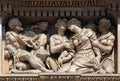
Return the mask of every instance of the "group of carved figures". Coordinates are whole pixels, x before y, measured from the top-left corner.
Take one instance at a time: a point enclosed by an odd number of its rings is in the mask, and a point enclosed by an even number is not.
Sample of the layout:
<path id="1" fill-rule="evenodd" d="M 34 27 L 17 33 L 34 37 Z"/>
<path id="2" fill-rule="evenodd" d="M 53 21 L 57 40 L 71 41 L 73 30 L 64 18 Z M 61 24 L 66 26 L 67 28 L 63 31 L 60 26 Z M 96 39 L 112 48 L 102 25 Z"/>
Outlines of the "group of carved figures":
<path id="1" fill-rule="evenodd" d="M 82 74 L 83 73 L 114 73 L 114 65 L 113 61 L 109 58 L 108 58 L 112 53 L 115 38 L 114 35 L 110 32 L 111 24 L 110 20 L 106 18 L 103 18 L 99 20 L 98 26 L 97 27 L 94 23 L 90 23 L 82 27 L 81 23 L 82 22 L 75 18 L 68 19 L 70 20 L 64 19 L 58 19 L 55 24 L 55 26 L 54 26 L 57 31 L 57 33 L 52 35 L 48 37 L 46 33 L 42 33 L 47 30 L 49 26 L 49 22 L 41 22 L 36 24 L 29 27 L 29 30 L 23 30 L 26 29 L 22 27 L 22 24 L 18 18 L 13 18 L 9 20 L 8 25 L 10 29 L 11 30 L 6 32 L 5 47 L 5 57 L 9 62 L 9 69 L 10 73 L 39 73 L 43 72 L 47 73 L 52 72 L 78 73 Z M 73 32 L 73 35 L 70 36 L 65 34 L 66 30 Z M 100 33 L 99 37 L 98 35 L 97 37 L 96 27 Z"/>

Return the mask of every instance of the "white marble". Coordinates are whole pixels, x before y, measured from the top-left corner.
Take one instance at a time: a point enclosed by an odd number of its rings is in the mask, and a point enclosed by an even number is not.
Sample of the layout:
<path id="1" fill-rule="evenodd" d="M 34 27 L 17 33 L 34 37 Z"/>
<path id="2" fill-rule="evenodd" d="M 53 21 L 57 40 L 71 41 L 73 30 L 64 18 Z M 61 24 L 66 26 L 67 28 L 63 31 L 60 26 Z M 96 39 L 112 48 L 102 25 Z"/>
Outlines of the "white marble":
<path id="1" fill-rule="evenodd" d="M 118 38 L 118 44 L 117 42 L 118 46 L 117 44 L 118 48 L 117 47 L 118 50 L 118 59 L 117 57 L 118 61 L 118 64 L 117 62 L 118 66 L 118 73 L 120 73 L 120 16 L 118 19 L 118 32 L 117 30 L 118 34 L 117 36 Z"/>
<path id="2" fill-rule="evenodd" d="M 118 18 L 118 32 L 120 32 L 120 18 Z"/>
<path id="3" fill-rule="evenodd" d="M 0 16 L 0 76 L 2 73 L 2 18 Z"/>

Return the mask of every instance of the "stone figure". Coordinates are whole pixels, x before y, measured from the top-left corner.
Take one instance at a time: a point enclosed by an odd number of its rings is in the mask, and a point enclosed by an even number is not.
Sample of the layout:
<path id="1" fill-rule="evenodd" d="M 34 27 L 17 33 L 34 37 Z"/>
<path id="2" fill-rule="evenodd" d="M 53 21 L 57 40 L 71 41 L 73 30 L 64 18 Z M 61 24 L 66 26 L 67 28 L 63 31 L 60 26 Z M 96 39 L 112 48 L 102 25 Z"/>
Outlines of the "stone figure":
<path id="1" fill-rule="evenodd" d="M 68 68 L 69 68 L 70 63 L 69 62 L 72 58 L 74 54 L 74 52 L 75 51 L 71 50 L 70 45 L 68 41 L 68 39 L 65 35 L 66 25 L 66 21 L 68 20 L 64 19 L 58 19 L 55 25 L 55 26 L 57 30 L 57 34 L 52 35 L 50 38 L 50 46 L 51 56 L 55 56 L 57 63 L 53 65 L 56 65 L 52 68 L 54 71 L 58 71 L 56 70 L 60 69 L 59 72 L 63 72 Z M 66 64 L 66 68 L 62 69 L 61 67 L 63 67 L 65 63 L 67 63 L 69 64 Z"/>
<path id="2" fill-rule="evenodd" d="M 113 61 L 109 58 L 108 57 L 112 54 L 114 43 L 115 37 L 110 31 L 111 24 L 110 20 L 105 18 L 101 19 L 100 20 L 98 24 L 98 29 L 100 33 L 100 36 L 97 36 L 96 29 L 97 27 L 94 23 L 90 23 L 86 25 L 82 28 L 81 23 L 78 19 L 74 18 L 71 19 L 67 21 L 67 19 L 58 19 L 55 24 L 55 28 L 57 31 L 57 33 L 52 35 L 48 33 L 48 29 L 49 25 L 48 22 L 40 22 L 36 24 L 32 25 L 26 31 L 22 26 L 22 24 L 18 18 L 12 18 L 8 23 L 9 29 L 11 30 L 6 32 L 6 36 L 5 43 L 6 44 L 5 49 L 5 57 L 9 62 L 9 68 L 11 73 L 22 73 L 20 74 L 29 73 L 36 73 L 47 72 L 45 73 L 52 72 L 58 72 L 81 73 L 79 74 L 88 73 L 114 73 L 114 65 Z M 65 33 L 67 29 L 74 33 L 71 37 L 68 34 L 68 38 Z"/>
<path id="3" fill-rule="evenodd" d="M 99 31 L 101 32 L 101 36 L 97 39 L 99 40 L 93 41 L 93 46 L 94 46 L 100 49 L 102 53 L 102 57 L 101 64 L 102 68 L 103 68 L 105 69 L 101 71 L 101 70 L 97 72 L 102 73 L 113 73 L 114 71 L 114 64 L 112 60 L 107 58 L 112 54 L 112 50 L 114 45 L 115 36 L 110 32 L 111 24 L 110 20 L 106 18 L 101 18 L 103 19 L 100 19 L 98 26 Z"/>
<path id="4" fill-rule="evenodd" d="M 48 22 L 40 22 L 36 24 L 31 26 L 31 30 L 37 34 L 39 34 L 47 31 L 48 29 Z"/>
<path id="5" fill-rule="evenodd" d="M 72 61 L 72 64 L 68 72 L 72 72 L 87 73 L 91 73 L 95 72 L 95 69 L 99 69 L 100 65 L 101 54 L 99 49 L 98 49 L 94 47 L 93 47 L 91 42 L 97 38 L 95 32 L 94 32 L 89 28 L 85 29 L 87 28 L 83 28 L 82 30 L 81 26 L 81 22 L 74 18 L 72 18 L 72 19 L 68 21 L 67 26 L 68 24 L 68 30 L 69 28 L 72 32 L 76 33 L 75 34 L 71 39 L 75 48 L 76 52 L 74 57 Z M 92 26 L 94 25 L 89 25 Z"/>
<path id="6" fill-rule="evenodd" d="M 8 25 L 11 31 L 15 31 L 17 33 L 21 33 L 19 32 L 23 31 L 23 29 L 22 24 L 18 18 L 13 18 L 9 20 Z"/>
<path id="7" fill-rule="evenodd" d="M 14 59 L 12 59 L 13 61 L 13 66 L 15 66 L 16 62 L 20 61 L 21 62 L 26 62 L 26 61 L 30 64 L 31 68 L 37 69 L 37 71 L 33 70 L 35 71 L 29 71 L 29 73 L 32 72 L 36 72 L 37 74 L 39 69 L 40 71 L 38 72 L 53 72 L 50 70 L 46 69 L 45 65 L 41 59 L 36 56 L 37 55 L 32 54 L 32 51 L 29 51 L 28 52 L 27 47 L 32 49 L 35 50 L 39 48 L 40 47 L 37 47 L 36 43 L 32 42 L 35 40 L 32 38 L 24 36 L 26 35 L 21 35 L 20 32 L 24 30 L 23 29 L 21 26 L 21 22 L 16 18 L 14 18 L 9 21 L 9 26 L 11 30 L 12 31 L 8 31 L 6 34 L 6 45 L 5 50 L 6 48 L 5 55 L 6 56 L 12 56 L 10 57 Z M 17 71 L 16 67 L 14 67 L 10 70 L 13 71 L 15 71 L 15 73 L 19 72 L 18 73 L 22 71 L 18 71 Z M 40 45 L 42 44 L 39 44 L 40 42 L 39 43 L 40 39 L 38 42 L 37 40 L 38 44 Z M 40 37 L 38 36 L 36 37 L 34 38 L 36 38 Z M 19 69 L 19 70 L 23 69 L 22 70 L 24 69 L 20 68 Z M 42 40 L 45 41 L 43 38 Z M 24 71 L 22 72 L 25 73 Z"/>

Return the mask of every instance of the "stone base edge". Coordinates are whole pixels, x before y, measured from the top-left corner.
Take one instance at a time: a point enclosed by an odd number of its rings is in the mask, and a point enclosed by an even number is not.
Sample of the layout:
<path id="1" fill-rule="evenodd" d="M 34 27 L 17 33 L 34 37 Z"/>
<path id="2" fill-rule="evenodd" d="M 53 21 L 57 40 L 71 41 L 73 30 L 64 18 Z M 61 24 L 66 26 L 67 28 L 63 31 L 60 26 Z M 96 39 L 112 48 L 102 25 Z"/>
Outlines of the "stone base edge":
<path id="1" fill-rule="evenodd" d="M 63 75 L 65 74 L 61 75 L 62 74 L 58 75 L 40 75 L 42 74 L 38 75 L 40 74 L 34 75 L 23 75 L 25 74 L 21 75 L 18 75 L 18 73 L 15 77 L 15 73 L 14 75 L 6 75 L 0 76 L 0 81 L 120 81 L 120 75 Z"/>

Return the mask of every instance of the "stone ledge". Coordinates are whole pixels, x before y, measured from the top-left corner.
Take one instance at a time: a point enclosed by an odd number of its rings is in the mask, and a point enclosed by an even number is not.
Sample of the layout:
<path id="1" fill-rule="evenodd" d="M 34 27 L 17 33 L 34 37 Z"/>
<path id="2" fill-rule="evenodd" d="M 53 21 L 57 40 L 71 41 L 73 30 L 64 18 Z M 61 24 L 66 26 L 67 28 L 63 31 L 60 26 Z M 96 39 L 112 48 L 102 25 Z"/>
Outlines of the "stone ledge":
<path id="1" fill-rule="evenodd" d="M 11 76 L 9 77 L 14 76 L 54 76 L 52 75 L 59 76 L 82 76 L 80 77 L 85 76 L 92 76 L 90 77 L 95 76 L 99 76 L 97 77 L 102 76 L 120 76 L 120 74 L 87 74 L 73 73 L 59 73 L 55 72 L 57 73 L 47 73 L 33 74 L 1 74 L 0 77 L 5 76 Z"/>
<path id="2" fill-rule="evenodd" d="M 0 81 L 120 81 L 120 74 L 85 74 L 73 73 L 69 74 L 71 73 L 43 73 L 39 74 L 5 74 L 0 76 Z"/>
<path id="3" fill-rule="evenodd" d="M 38 74 L 2 74 L 4 75 L 0 75 L 0 77 L 15 77 L 13 76 L 20 77 L 18 76 L 22 77 L 26 77 L 24 76 L 28 77 L 32 77 L 30 76 L 35 77 L 40 75 Z"/>

